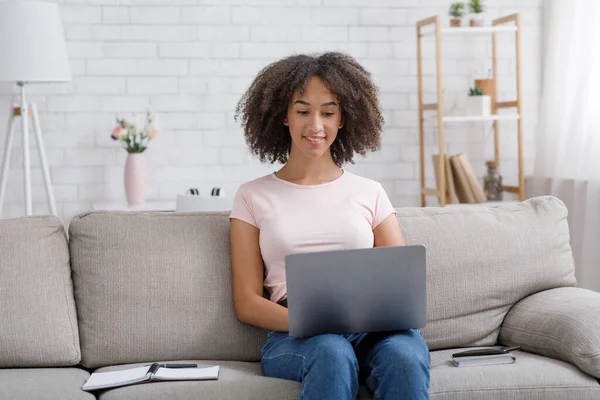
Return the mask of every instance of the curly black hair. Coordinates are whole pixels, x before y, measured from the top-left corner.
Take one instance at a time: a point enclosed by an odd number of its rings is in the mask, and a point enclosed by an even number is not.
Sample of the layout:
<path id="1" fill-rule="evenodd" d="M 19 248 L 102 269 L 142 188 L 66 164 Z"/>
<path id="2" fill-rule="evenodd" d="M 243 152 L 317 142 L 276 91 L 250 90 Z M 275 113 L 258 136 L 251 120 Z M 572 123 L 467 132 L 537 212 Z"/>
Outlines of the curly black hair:
<path id="1" fill-rule="evenodd" d="M 353 158 L 355 153 L 365 156 L 368 151 L 377 151 L 381 145 L 381 134 L 384 122 L 378 98 L 379 90 L 371 78 L 371 74 L 352 57 L 341 52 L 327 52 L 320 55 L 292 55 L 268 65 L 261 70 L 238 103 L 235 114 L 235 122 L 241 117 L 245 139 L 253 155 L 258 156 L 261 161 L 287 163 L 291 148 L 291 139 L 289 129 L 283 122 L 293 93 L 298 89 L 302 94 L 308 79 L 314 76 L 320 78 L 337 99 L 341 109 L 343 125 L 331 147 L 331 153 L 334 163 L 339 166 L 345 163 L 354 163 Z"/>

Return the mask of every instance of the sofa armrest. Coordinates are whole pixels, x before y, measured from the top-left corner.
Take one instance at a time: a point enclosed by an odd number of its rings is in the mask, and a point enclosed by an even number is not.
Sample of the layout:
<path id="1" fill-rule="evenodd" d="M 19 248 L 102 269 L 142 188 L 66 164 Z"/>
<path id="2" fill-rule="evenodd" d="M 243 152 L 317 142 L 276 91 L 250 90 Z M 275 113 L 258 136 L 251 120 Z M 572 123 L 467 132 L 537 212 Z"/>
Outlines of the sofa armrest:
<path id="1" fill-rule="evenodd" d="M 585 372 L 600 379 L 600 293 L 584 289 L 572 287 L 564 287 L 539 292 L 523 299 L 513 306 L 502 323 L 499 335 L 499 342 L 510 346 L 519 345 L 525 351 L 565 361 L 575 365 Z"/>

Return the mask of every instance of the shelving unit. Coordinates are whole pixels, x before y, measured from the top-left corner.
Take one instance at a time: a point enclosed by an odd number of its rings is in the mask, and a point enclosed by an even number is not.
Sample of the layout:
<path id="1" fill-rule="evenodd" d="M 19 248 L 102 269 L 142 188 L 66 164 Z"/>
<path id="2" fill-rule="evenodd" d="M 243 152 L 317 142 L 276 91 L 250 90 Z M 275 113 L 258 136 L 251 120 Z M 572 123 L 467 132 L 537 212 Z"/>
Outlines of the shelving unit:
<path id="1" fill-rule="evenodd" d="M 520 17 L 518 13 L 493 20 L 492 26 L 482 27 L 441 27 L 440 16 L 433 16 L 417 22 L 417 59 L 419 123 L 421 205 L 425 208 L 427 196 L 438 196 L 439 206 L 446 206 L 446 194 L 445 179 L 439 179 L 439 188 L 427 188 L 425 182 L 424 117 L 424 113 L 428 111 L 437 111 L 437 137 L 439 150 L 438 177 L 446 177 L 444 157 L 445 153 L 444 130 L 444 125 L 449 123 L 493 121 L 494 137 L 494 160 L 500 166 L 499 141 L 499 121 L 508 120 L 517 120 L 518 150 L 518 186 L 503 186 L 503 191 L 518 194 L 520 202 L 524 200 L 524 187 L 523 132 L 522 115 L 521 70 Z M 471 35 L 483 35 L 492 34 L 492 63 L 494 88 L 493 92 L 491 116 L 454 116 L 444 115 L 443 81 L 442 76 L 442 36 Z M 515 33 L 516 73 L 516 88 L 517 98 L 513 101 L 498 102 L 497 95 L 498 74 L 497 69 L 497 34 Z M 436 79 L 437 103 L 423 103 L 423 97 L 422 38 L 429 37 L 435 38 L 436 50 Z M 517 109 L 515 114 L 498 114 L 498 109 L 511 108 Z M 423 29 L 433 25 L 433 30 Z"/>

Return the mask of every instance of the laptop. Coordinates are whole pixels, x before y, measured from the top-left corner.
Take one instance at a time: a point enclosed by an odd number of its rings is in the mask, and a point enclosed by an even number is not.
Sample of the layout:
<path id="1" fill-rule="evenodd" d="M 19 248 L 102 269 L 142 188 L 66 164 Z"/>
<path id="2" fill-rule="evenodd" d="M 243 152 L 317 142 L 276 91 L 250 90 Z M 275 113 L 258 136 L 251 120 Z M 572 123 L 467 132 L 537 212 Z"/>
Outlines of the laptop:
<path id="1" fill-rule="evenodd" d="M 328 333 L 344 334 L 413 329 L 423 328 L 427 323 L 426 306 L 426 248 L 422 245 L 399 246 L 317 252 L 288 255 L 285 259 L 289 332 L 290 337 L 305 337 Z"/>

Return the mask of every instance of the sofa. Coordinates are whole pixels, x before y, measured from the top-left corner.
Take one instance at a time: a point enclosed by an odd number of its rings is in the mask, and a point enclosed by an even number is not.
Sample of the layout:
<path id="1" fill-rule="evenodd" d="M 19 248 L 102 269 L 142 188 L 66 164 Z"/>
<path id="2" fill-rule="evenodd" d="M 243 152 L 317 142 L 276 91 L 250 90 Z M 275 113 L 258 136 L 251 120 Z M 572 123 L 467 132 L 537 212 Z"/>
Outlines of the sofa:
<path id="1" fill-rule="evenodd" d="M 81 213 L 66 224 L 52 215 L 0 220 L 0 399 L 298 399 L 300 383 L 261 376 L 260 350 L 268 332 L 241 322 L 235 316 L 232 297 L 228 214 L 223 212 L 161 212 L 98 211 Z M 431 354 L 430 399 L 600 399 L 600 294 L 576 287 L 565 206 L 559 199 L 543 195 L 519 203 L 493 207 L 397 208 L 397 217 L 407 244 L 425 244 L 427 252 L 428 323 L 422 330 Z M 159 382 L 88 392 L 80 390 L 90 373 L 142 366 L 155 361 L 197 362 L 200 366 L 221 366 L 218 381 Z M 520 345 L 515 364 L 459 368 L 452 365 L 449 356 L 457 350 L 500 345 Z M 363 385 L 357 398 L 370 400 L 372 393 Z"/>

